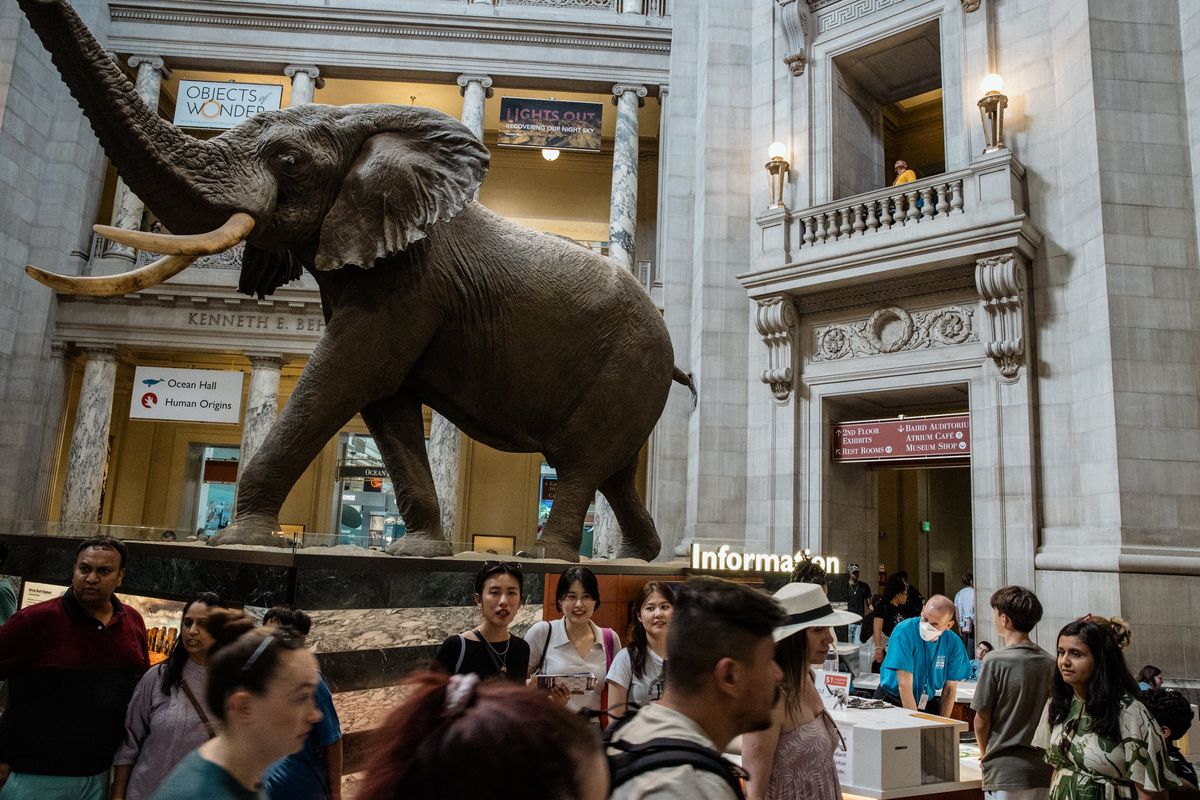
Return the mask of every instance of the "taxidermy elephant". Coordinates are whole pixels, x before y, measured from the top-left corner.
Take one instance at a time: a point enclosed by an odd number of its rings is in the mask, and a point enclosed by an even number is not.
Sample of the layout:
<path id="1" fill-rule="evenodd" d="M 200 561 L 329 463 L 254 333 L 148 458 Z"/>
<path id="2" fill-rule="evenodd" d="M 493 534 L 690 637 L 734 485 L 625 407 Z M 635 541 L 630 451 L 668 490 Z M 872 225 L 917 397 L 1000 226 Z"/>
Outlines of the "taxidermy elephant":
<path id="1" fill-rule="evenodd" d="M 262 298 L 309 269 L 319 285 L 327 328 L 265 442 L 245 466 L 238 487 L 236 519 L 219 543 L 274 543 L 280 507 L 292 486 L 330 438 L 359 412 L 375 437 L 409 531 L 392 552 L 417 555 L 448 554 L 424 440 L 421 404 L 431 406 L 476 440 L 501 450 L 542 453 L 560 474 L 555 501 L 543 534 L 547 556 L 576 560 L 586 511 L 597 488 L 608 498 L 622 531 L 621 555 L 651 559 L 660 551 L 659 537 L 633 486 L 637 454 L 662 412 L 672 380 L 692 385 L 676 368 L 665 323 L 646 293 L 630 272 L 576 244 L 510 223 L 471 200 L 488 167 L 488 150 L 459 121 L 431 109 L 385 105 L 332 107 L 313 104 L 264 113 L 206 142 L 187 136 L 149 109 L 65 0 L 18 0 L 124 180 L 173 235 L 96 228 L 111 239 L 166 256 L 149 266 L 116 277 L 68 278 L 29 268 L 30 274 L 61 292 L 112 296 L 143 289 L 176 274 L 196 258 L 246 241 L 239 290 Z"/>

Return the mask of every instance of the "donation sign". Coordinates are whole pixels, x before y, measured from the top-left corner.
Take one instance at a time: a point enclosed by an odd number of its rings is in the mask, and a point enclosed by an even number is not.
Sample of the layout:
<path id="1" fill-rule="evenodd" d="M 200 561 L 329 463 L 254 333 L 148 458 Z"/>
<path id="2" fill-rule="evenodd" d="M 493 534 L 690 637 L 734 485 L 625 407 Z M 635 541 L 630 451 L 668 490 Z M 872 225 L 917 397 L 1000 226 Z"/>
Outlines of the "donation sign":
<path id="1" fill-rule="evenodd" d="M 969 414 L 954 414 L 839 423 L 834 426 L 832 448 L 834 462 L 863 462 L 967 457 L 971 452 L 970 425 Z"/>
<path id="2" fill-rule="evenodd" d="M 600 152 L 603 107 L 600 103 L 562 101 L 534 98 L 502 97 L 500 113 L 500 129 L 497 136 L 497 144 L 505 146 Z"/>
<path id="3" fill-rule="evenodd" d="M 145 419 L 237 424 L 240 420 L 240 408 L 244 374 L 240 371 L 225 371 L 138 366 L 135 371 L 130 411 L 130 419 Z"/>
<path id="4" fill-rule="evenodd" d="M 181 127 L 215 129 L 227 129 L 232 128 L 263 111 L 281 109 L 283 86 L 276 84 L 257 84 L 192 80 L 181 80 L 176 105 L 174 124 Z"/>

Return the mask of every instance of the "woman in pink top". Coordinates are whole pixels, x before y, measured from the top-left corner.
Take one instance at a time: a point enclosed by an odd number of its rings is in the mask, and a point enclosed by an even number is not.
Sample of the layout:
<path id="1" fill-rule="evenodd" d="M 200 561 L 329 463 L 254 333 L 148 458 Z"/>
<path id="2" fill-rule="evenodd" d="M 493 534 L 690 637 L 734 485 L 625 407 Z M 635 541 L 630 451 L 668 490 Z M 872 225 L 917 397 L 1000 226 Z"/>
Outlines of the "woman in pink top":
<path id="1" fill-rule="evenodd" d="M 146 672 L 135 690 L 126 715 L 124 742 L 114 757 L 114 778 L 110 800 L 149 800 L 163 780 L 184 757 L 214 735 L 210 714 L 204 700 L 207 681 L 207 659 L 213 640 L 206 629 L 210 610 L 228 607 L 216 593 L 202 592 L 184 607 L 180 635 L 169 657 L 162 663 Z"/>
<path id="2" fill-rule="evenodd" d="M 784 624 L 774 630 L 776 644 L 775 659 L 783 671 L 781 697 L 773 712 L 772 726 L 766 731 L 743 735 L 743 764 L 751 776 L 747 794 L 748 800 L 841 800 L 841 790 L 833 758 L 835 752 L 845 746 L 837 726 L 826 711 L 812 675 L 812 666 L 821 664 L 834 640 L 832 628 L 861 620 L 858 614 L 834 610 L 821 587 L 815 584 L 789 583 L 773 595 L 788 614 Z"/>

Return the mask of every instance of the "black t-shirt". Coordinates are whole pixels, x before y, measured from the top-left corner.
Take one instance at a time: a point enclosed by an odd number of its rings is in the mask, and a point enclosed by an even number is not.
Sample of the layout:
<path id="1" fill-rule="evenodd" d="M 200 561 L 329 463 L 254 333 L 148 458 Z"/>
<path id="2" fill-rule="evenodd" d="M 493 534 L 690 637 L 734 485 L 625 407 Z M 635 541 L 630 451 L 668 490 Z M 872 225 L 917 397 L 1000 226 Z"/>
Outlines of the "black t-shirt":
<path id="1" fill-rule="evenodd" d="M 871 589 L 861 580 L 853 585 L 848 587 L 848 612 L 855 613 L 861 615 L 865 615 L 865 604 L 871 595 Z"/>
<path id="2" fill-rule="evenodd" d="M 882 603 L 877 609 L 877 616 L 883 620 L 882 633 L 889 637 L 897 624 L 907 618 L 904 612 L 905 606 L 895 606 L 890 603 Z"/>
<path id="3" fill-rule="evenodd" d="M 446 639 L 439 648 L 435 656 L 436 661 L 452 674 L 477 674 L 482 678 L 501 676 L 516 682 L 524 683 L 527 676 L 531 650 L 523 638 L 511 634 L 506 642 L 485 643 L 456 634 Z"/>

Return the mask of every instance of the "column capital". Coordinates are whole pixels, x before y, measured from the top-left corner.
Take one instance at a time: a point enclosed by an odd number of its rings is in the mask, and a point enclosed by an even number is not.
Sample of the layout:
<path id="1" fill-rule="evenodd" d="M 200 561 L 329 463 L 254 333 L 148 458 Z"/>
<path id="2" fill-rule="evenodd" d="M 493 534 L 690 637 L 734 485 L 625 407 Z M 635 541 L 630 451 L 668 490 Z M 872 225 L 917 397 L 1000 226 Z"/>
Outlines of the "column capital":
<path id="1" fill-rule="evenodd" d="M 615 106 L 621 97 L 628 93 L 632 93 L 636 95 L 639 107 L 644 106 L 644 98 L 648 95 L 648 91 L 647 87 L 643 85 L 621 84 L 614 84 L 611 89 L 613 96 L 612 101 Z"/>
<path id="2" fill-rule="evenodd" d="M 75 345 L 78 351 L 83 354 L 88 361 L 107 362 L 117 363 L 121 357 L 121 353 L 118 347 L 110 344 L 94 343 L 85 343 L 77 342 Z"/>
<path id="3" fill-rule="evenodd" d="M 493 80 L 489 75 L 475 74 L 462 74 L 457 77 L 456 82 L 460 89 L 460 95 L 465 95 L 465 91 L 468 84 L 473 83 L 479 83 L 485 92 L 485 97 L 490 98 L 494 95 L 493 84 Z"/>
<path id="4" fill-rule="evenodd" d="M 50 350 L 51 358 L 55 360 L 63 360 L 68 361 L 73 359 L 79 354 L 79 350 L 71 342 L 55 341 L 51 343 Z"/>
<path id="5" fill-rule="evenodd" d="M 280 370 L 287 362 L 287 358 L 281 354 L 275 353 L 253 352 L 247 352 L 244 354 L 254 369 L 269 369 Z"/>
<path id="6" fill-rule="evenodd" d="M 986 354 L 994 360 L 1001 374 L 1008 380 L 1017 380 L 1026 357 L 1025 336 L 1025 305 L 1026 293 L 1025 264 L 1011 252 L 978 259 L 976 263 L 976 286 L 988 326 L 983 340 Z"/>
<path id="7" fill-rule="evenodd" d="M 163 58 L 155 55 L 136 54 L 130 56 L 127 61 L 130 69 L 139 70 L 143 65 L 157 71 L 161 74 L 163 80 L 169 79 L 171 75 L 170 69 L 166 66 Z"/>
<path id="8" fill-rule="evenodd" d="M 302 73 L 306 74 L 313 79 L 315 87 L 322 90 L 325 86 L 325 81 L 321 76 L 320 67 L 313 65 L 301 65 L 293 64 L 285 67 L 284 72 L 285 77 L 294 78 L 298 73 Z"/>

